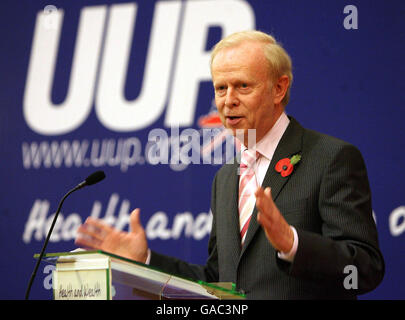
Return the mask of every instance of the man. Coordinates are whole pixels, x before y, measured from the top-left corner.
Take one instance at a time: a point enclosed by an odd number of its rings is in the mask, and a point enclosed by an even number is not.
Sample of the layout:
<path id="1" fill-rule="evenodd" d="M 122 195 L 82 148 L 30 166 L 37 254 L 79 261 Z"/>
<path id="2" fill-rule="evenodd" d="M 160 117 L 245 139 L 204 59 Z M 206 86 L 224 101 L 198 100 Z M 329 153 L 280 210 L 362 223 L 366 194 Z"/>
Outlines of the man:
<path id="1" fill-rule="evenodd" d="M 293 118 L 286 115 L 284 110 L 289 98 L 289 92 L 292 80 L 291 61 L 284 49 L 269 35 L 256 31 L 248 31 L 234 34 L 220 41 L 212 51 L 211 68 L 217 108 L 224 126 L 236 134 L 241 131 L 242 152 L 240 164 L 225 164 L 216 174 L 212 188 L 211 208 L 213 215 L 213 223 L 209 243 L 209 256 L 205 266 L 194 265 L 149 250 L 145 234 L 139 219 L 139 209 L 134 210 L 130 218 L 130 233 L 117 231 L 97 220 L 90 218 L 79 229 L 76 243 L 87 247 L 101 249 L 158 267 L 164 271 L 208 282 L 232 282 L 251 299 L 352 299 L 375 288 L 382 280 L 384 272 L 384 261 L 378 247 L 377 230 L 371 212 L 371 198 L 365 165 L 360 152 L 348 143 L 304 128 Z M 352 287 L 345 285 L 347 266 L 357 271 L 357 282 Z M 249 129 L 255 129 L 257 144 L 249 144 Z"/>

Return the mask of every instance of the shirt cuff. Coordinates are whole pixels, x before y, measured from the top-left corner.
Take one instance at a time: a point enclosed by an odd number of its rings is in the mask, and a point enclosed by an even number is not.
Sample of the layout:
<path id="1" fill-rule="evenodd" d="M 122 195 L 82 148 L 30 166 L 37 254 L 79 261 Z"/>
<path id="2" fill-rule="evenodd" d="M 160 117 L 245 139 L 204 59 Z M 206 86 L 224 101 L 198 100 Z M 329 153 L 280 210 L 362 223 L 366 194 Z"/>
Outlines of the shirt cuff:
<path id="1" fill-rule="evenodd" d="M 148 247 L 147 258 L 145 262 L 146 265 L 149 265 L 150 263 L 151 255 L 151 251 Z"/>
<path id="2" fill-rule="evenodd" d="M 292 226 L 290 226 L 293 232 L 294 238 L 293 245 L 291 249 L 288 253 L 280 252 L 278 252 L 278 257 L 283 260 L 291 262 L 293 262 L 298 246 L 298 235 L 295 228 Z"/>

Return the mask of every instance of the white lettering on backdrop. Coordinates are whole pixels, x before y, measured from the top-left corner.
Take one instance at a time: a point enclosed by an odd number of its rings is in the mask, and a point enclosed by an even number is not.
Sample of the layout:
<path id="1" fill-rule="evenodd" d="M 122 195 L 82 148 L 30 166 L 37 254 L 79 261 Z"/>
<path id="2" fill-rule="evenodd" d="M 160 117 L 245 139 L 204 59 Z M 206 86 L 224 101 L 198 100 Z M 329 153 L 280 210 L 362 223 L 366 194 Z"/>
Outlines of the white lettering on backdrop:
<path id="1" fill-rule="evenodd" d="M 190 212 L 184 212 L 176 213 L 171 220 L 168 214 L 162 211 L 159 211 L 151 215 L 145 226 L 147 238 L 151 240 L 156 239 L 178 239 L 182 236 L 196 240 L 200 240 L 209 234 L 211 230 L 212 214 L 203 212 L 200 213 L 195 216 Z M 26 222 L 23 235 L 23 241 L 29 244 L 33 239 L 40 242 L 44 240 L 52 222 L 54 215 L 49 215 L 50 203 L 48 200 L 36 199 L 31 209 Z M 102 214 L 103 204 L 99 201 L 94 201 L 90 216 L 102 219 L 107 223 L 120 230 L 124 230 L 128 227 L 131 210 L 131 205 L 129 200 L 123 199 L 120 204 L 120 198 L 117 193 L 113 193 L 110 197 L 103 216 Z M 65 216 L 62 212 L 59 216 L 50 239 L 51 242 L 70 241 L 75 239 L 77 229 L 82 223 L 82 217 L 77 213 L 71 213 Z"/>
<path id="2" fill-rule="evenodd" d="M 42 11 L 38 13 L 35 27 L 31 54 L 23 102 L 23 112 L 26 123 L 34 132 L 44 135 L 59 135 L 71 132 L 83 124 L 89 115 L 94 104 L 97 117 L 106 128 L 119 132 L 125 132 L 143 129 L 154 123 L 163 113 L 165 104 L 168 105 L 165 120 L 165 126 L 191 126 L 194 122 L 199 85 L 200 81 L 210 81 L 209 53 L 204 47 L 210 26 L 221 27 L 223 36 L 239 30 L 255 29 L 255 20 L 253 10 L 247 2 L 240 0 L 206 1 L 157 1 L 155 8 L 141 91 L 138 97 L 132 101 L 125 100 L 124 89 L 128 66 L 132 37 L 137 14 L 137 3 L 131 3 L 83 7 L 81 11 L 69 85 L 66 98 L 61 104 L 56 105 L 50 100 L 63 21 L 63 10 L 59 9 L 53 15 L 53 27 L 49 28 L 46 22 L 49 17 Z M 103 43 L 103 34 L 107 35 Z"/>

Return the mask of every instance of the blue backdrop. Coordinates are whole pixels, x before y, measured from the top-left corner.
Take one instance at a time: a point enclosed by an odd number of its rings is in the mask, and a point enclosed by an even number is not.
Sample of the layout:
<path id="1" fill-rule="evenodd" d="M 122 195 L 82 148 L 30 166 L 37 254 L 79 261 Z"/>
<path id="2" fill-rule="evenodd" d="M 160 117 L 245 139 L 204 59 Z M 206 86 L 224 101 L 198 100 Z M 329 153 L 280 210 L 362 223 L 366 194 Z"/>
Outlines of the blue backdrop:
<path id="1" fill-rule="evenodd" d="M 196 263 L 204 263 L 207 256 L 207 244 L 211 219 L 209 212 L 211 181 L 220 164 L 214 163 L 215 150 L 223 150 L 222 135 L 213 109 L 208 59 L 212 45 L 225 35 L 237 31 L 256 28 L 273 34 L 292 56 L 294 71 L 294 81 L 287 111 L 305 126 L 346 140 L 359 147 L 366 161 L 373 195 L 373 208 L 386 265 L 385 279 L 377 289 L 361 298 L 366 299 L 405 299 L 405 231 L 404 166 L 405 160 L 404 125 L 404 79 L 405 2 L 399 0 L 334 1 L 210 0 L 132 1 L 83 0 L 79 1 L 3 0 L 0 5 L 0 227 L 1 276 L 0 299 L 22 299 L 35 262 L 32 255 L 40 251 L 58 202 L 65 192 L 96 170 L 105 170 L 107 180 L 72 195 L 65 203 L 47 250 L 53 252 L 73 250 L 76 227 L 89 215 L 104 218 L 117 228 L 128 229 L 128 215 L 136 206 L 141 208 L 142 220 L 151 248 Z M 42 263 L 31 293 L 33 299 L 47 299 L 51 297 L 49 269 Z M 190 132 L 198 137 L 197 141 L 204 151 L 193 155 L 184 137 L 190 137 Z M 152 141 L 159 135 L 160 152 L 154 152 Z M 204 136 L 204 132 L 212 135 L 212 145 Z"/>

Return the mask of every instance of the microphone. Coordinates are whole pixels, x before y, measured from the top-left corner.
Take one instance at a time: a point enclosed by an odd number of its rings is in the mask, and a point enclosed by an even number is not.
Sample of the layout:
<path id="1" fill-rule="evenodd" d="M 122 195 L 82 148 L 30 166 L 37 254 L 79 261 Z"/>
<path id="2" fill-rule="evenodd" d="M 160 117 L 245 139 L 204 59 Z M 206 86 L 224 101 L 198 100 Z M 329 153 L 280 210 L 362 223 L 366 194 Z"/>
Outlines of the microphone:
<path id="1" fill-rule="evenodd" d="M 85 180 L 75 187 L 78 189 L 80 189 L 86 186 L 95 184 L 99 182 L 105 178 L 105 173 L 102 171 L 96 171 L 85 179 Z"/>
<path id="2" fill-rule="evenodd" d="M 105 178 L 105 173 L 102 171 L 96 171 L 85 179 L 85 180 L 69 191 L 64 196 L 60 202 L 57 210 L 53 219 L 52 223 L 41 251 L 33 272 L 30 279 L 26 292 L 25 296 L 25 300 L 28 300 L 31 288 L 37 272 L 40 263 L 44 254 L 46 247 L 48 243 L 55 224 L 63 203 L 68 196 L 72 193 L 86 186 L 95 184 L 99 182 Z"/>

